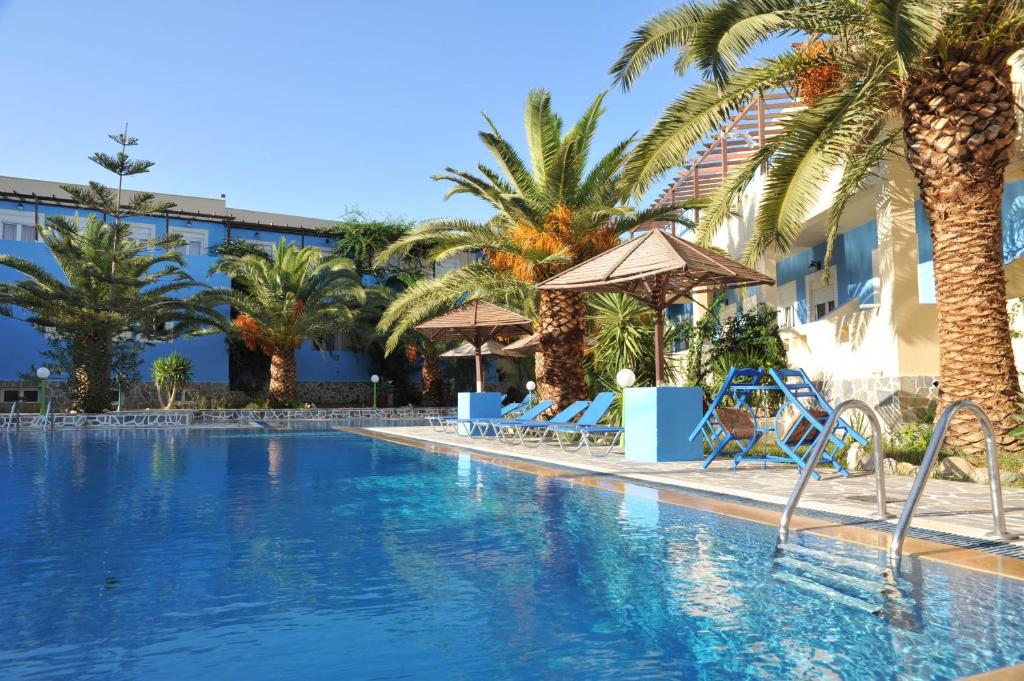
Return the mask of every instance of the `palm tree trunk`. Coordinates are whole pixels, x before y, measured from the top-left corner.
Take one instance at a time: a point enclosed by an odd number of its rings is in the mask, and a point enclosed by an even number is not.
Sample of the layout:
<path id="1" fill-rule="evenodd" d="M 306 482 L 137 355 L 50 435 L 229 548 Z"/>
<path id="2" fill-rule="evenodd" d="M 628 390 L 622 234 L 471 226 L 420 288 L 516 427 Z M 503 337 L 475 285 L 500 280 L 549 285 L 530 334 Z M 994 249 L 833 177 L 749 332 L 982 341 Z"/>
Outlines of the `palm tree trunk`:
<path id="1" fill-rule="evenodd" d="M 563 409 L 576 400 L 585 399 L 588 393 L 584 377 L 583 363 L 586 314 L 583 294 L 575 291 L 551 290 L 541 290 L 540 294 L 539 315 L 540 334 L 539 343 L 540 347 L 536 371 L 538 388 L 541 397 L 555 402 L 556 408 Z"/>
<path id="2" fill-rule="evenodd" d="M 970 60 L 934 64 L 934 68 L 914 78 L 905 93 L 903 114 L 908 160 L 920 184 L 922 200 L 931 225 L 934 259 L 940 365 L 940 408 L 961 398 L 975 401 L 985 410 L 996 429 L 1000 447 L 1020 450 L 1022 442 L 1009 435 L 1014 426 L 1015 402 L 1020 389 L 1011 344 L 1002 249 L 1001 202 L 1005 172 L 1017 133 L 1009 66 L 975 63 Z M 983 447 L 982 435 L 973 417 L 965 414 L 951 425 L 947 447 L 977 454 Z"/>
<path id="3" fill-rule="evenodd" d="M 75 375 L 75 381 L 73 401 L 75 409 L 87 413 L 101 413 L 109 408 L 110 402 L 112 359 L 112 339 L 110 334 L 102 331 L 90 331 L 71 339 L 71 352 Z M 45 410 L 45 404 L 40 407 Z"/>
<path id="4" fill-rule="evenodd" d="M 421 369 L 422 389 L 422 405 L 426 407 L 437 407 L 442 405 L 442 397 L 441 392 L 443 379 L 438 358 L 424 355 L 424 361 Z"/>
<path id="5" fill-rule="evenodd" d="M 271 357 L 269 392 L 269 399 L 271 407 L 280 407 L 285 406 L 296 399 L 297 392 L 296 363 L 293 349 L 278 349 Z"/>

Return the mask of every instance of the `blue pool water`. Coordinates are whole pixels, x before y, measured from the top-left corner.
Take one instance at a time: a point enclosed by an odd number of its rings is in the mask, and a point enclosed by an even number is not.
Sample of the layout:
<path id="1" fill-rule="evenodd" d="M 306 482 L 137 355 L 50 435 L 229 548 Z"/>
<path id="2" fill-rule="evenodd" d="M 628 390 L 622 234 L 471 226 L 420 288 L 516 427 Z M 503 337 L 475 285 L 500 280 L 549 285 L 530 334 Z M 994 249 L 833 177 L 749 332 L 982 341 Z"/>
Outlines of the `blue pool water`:
<path id="1" fill-rule="evenodd" d="M 874 551 L 808 536 L 797 539 L 806 547 L 847 558 L 842 566 L 809 554 L 774 552 L 774 528 L 658 502 L 654 490 L 628 486 L 625 494 L 527 474 L 469 458 L 432 453 L 339 432 L 208 432 L 18 435 L 0 442 L 0 678 L 276 679 L 281 678 L 465 679 L 674 678 L 822 679 L 951 678 L 1024 660 L 1023 584 L 933 563 L 907 560 L 904 580 L 890 588 L 855 561 L 877 562 Z M 807 587 L 830 579 L 846 597 Z M 857 605 L 877 600 L 878 615 Z"/>

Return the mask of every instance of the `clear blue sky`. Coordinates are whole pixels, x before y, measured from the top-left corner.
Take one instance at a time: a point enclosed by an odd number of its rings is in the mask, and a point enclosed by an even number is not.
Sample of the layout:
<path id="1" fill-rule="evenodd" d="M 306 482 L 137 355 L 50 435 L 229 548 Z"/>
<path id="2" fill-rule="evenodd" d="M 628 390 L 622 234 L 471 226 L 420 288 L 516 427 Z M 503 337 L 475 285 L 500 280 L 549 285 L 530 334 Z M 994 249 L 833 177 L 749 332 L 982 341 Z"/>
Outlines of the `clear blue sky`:
<path id="1" fill-rule="evenodd" d="M 522 144 L 521 107 L 530 88 L 551 89 L 555 107 L 567 120 L 574 119 L 597 93 L 611 85 L 607 71 L 633 29 L 648 17 L 672 5 L 671 0 L 521 0 L 502 2 L 460 0 L 369 2 L 314 0 L 179 0 L 160 2 L 117 0 L 0 0 L 0 49 L 9 95 L 3 108 L 4 144 L 0 174 L 75 182 L 111 178 L 86 158 L 93 150 L 112 150 L 105 136 L 129 122 L 129 132 L 142 140 L 136 153 L 157 163 L 151 172 L 133 180 L 131 188 L 205 196 L 227 194 L 229 206 L 329 218 L 356 207 L 375 215 L 400 215 L 416 220 L 440 216 L 486 217 L 486 207 L 465 197 L 442 202 L 444 187 L 429 178 L 447 165 L 469 169 L 488 157 L 476 136 L 485 110 L 517 145 Z M 649 125 L 684 85 L 665 60 L 626 95 L 615 89 L 609 98 L 597 151 Z"/>

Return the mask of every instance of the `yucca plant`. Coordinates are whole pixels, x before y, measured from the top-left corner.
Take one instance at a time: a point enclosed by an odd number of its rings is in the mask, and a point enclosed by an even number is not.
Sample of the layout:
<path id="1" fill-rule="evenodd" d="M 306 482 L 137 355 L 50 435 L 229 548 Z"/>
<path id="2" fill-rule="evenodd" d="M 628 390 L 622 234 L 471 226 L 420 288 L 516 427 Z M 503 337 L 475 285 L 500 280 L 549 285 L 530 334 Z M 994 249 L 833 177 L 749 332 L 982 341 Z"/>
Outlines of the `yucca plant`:
<path id="1" fill-rule="evenodd" d="M 468 297 L 481 297 L 526 313 L 535 309 L 540 342 L 536 372 L 540 394 L 562 406 L 586 396 L 583 362 L 586 311 L 582 293 L 571 291 L 541 291 L 538 297 L 534 284 L 616 245 L 621 235 L 648 221 L 674 218 L 671 208 L 638 210 L 628 203 L 629 196 L 619 179 L 627 160 L 633 138 L 621 141 L 591 165 L 590 154 L 603 108 L 603 95 L 597 97 L 574 125 L 564 131 L 562 119 L 552 110 L 550 93 L 537 89 L 528 95 L 524 117 L 529 164 L 485 115 L 488 129 L 478 135 L 497 163 L 497 170 L 481 163 L 475 173 L 449 168 L 434 179 L 453 185 L 446 195 L 468 194 L 486 202 L 495 214 L 484 223 L 461 219 L 444 219 L 427 222 L 396 242 L 380 256 L 379 261 L 427 244 L 427 259 L 437 261 L 462 253 L 482 253 L 480 262 L 408 288 L 380 322 L 392 334 L 388 345 L 395 348 L 405 330 Z"/>
<path id="2" fill-rule="evenodd" d="M 620 369 L 629 368 L 635 372 L 637 386 L 653 386 L 655 382 L 655 367 L 653 310 L 636 299 L 623 294 L 603 293 L 587 296 L 589 331 L 587 341 L 587 378 L 594 392 L 606 390 L 619 391 L 615 376 Z M 668 322 L 665 326 L 664 347 L 671 348 L 682 338 L 682 325 Z M 680 374 L 678 365 L 669 357 L 662 357 L 664 378 L 667 383 L 674 383 Z M 621 400 L 616 400 L 611 417 L 614 421 L 621 414 Z"/>
<path id="3" fill-rule="evenodd" d="M 208 298 L 213 302 L 230 305 L 236 315 L 227 330 L 241 338 L 247 346 L 268 356 L 271 362 L 269 393 L 271 405 L 277 407 L 294 402 L 297 394 L 295 350 L 307 339 L 319 338 L 353 326 L 360 306 L 366 298 L 358 273 L 350 260 L 337 256 L 324 256 L 319 249 L 312 247 L 303 248 L 283 240 L 274 248 L 270 259 L 253 254 L 224 256 L 212 269 L 226 274 L 239 286 L 214 292 Z"/>
<path id="4" fill-rule="evenodd" d="M 717 0 L 684 4 L 651 19 L 637 31 L 611 72 L 627 89 L 651 62 L 674 50 L 678 72 L 698 71 L 703 79 L 680 95 L 639 143 L 624 178 L 637 194 L 686 156 L 692 147 L 753 99 L 778 88 L 796 87 L 804 106 L 782 118 L 782 131 L 728 177 L 703 213 L 697 237 L 705 244 L 713 237 L 736 200 L 763 166 L 768 169 L 746 258 L 751 262 L 770 248 L 785 252 L 793 243 L 834 169 L 842 171 L 827 222 L 828 259 L 846 202 L 866 185 L 883 160 L 908 164 L 918 182 L 931 229 L 934 252 L 942 402 L 971 398 L 983 406 L 998 429 L 1002 446 L 1021 447 L 1010 435 L 1018 387 L 1011 348 L 1002 257 L 1000 208 L 1004 179 L 1018 129 L 1009 60 L 1024 44 L 1024 2 L 1013 0 Z M 810 36 L 800 45 L 769 58 L 750 60 L 751 49 L 776 36 Z M 948 439 L 951 447 L 976 450 L 980 443 L 977 428 L 968 420 L 955 423 Z"/>
<path id="5" fill-rule="evenodd" d="M 193 374 L 193 366 L 190 359 L 173 351 L 167 356 L 155 359 L 151 366 L 151 374 L 161 406 L 165 409 L 172 409 L 178 392 L 186 387 L 191 383 Z"/>

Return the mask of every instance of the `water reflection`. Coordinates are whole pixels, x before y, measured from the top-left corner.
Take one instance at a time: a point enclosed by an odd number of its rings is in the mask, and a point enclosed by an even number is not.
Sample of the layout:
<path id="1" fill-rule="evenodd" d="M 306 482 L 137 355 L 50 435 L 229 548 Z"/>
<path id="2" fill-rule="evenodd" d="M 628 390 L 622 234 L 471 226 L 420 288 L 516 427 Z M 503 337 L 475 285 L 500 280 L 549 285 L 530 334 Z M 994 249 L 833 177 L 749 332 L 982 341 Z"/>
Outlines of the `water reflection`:
<path id="1" fill-rule="evenodd" d="M 229 668 L 245 678 L 425 676 L 444 668 L 453 677 L 819 678 L 952 677 L 1016 661 L 1024 652 L 1022 585 L 908 558 L 904 579 L 889 585 L 879 576 L 828 566 L 839 590 L 857 596 L 852 577 L 873 581 L 861 596 L 875 598 L 881 612 L 873 614 L 776 579 L 780 571 L 822 578 L 776 559 L 773 528 L 658 502 L 658 491 L 631 484 L 620 494 L 492 466 L 464 455 L 456 458 L 363 440 L 345 433 L 144 434 L 13 435 L 0 485 L 5 511 L 0 517 L 0 594 L 0 676 L 26 676 L 30 665 L 62 665 L 68 676 L 167 676 L 168 663 L 179 677 Z M 863 562 L 872 556 L 862 548 L 801 535 L 806 548 Z"/>
<path id="2" fill-rule="evenodd" d="M 280 482 L 278 479 L 281 473 L 283 458 L 283 442 L 278 438 L 270 438 L 267 443 L 268 477 L 269 475 L 271 485 L 276 485 Z"/>

